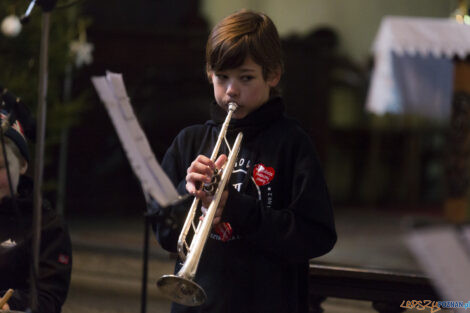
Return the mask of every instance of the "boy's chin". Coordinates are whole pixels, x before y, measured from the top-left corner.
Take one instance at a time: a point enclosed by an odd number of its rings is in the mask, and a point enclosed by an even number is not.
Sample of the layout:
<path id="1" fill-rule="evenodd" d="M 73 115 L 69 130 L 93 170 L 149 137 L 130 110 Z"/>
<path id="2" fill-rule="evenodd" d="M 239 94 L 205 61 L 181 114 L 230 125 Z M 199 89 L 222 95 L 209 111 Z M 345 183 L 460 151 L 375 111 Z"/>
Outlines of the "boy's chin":
<path id="1" fill-rule="evenodd" d="M 237 119 L 241 119 L 245 118 L 247 114 L 245 113 L 247 112 L 235 112 L 232 116 L 232 118 Z"/>

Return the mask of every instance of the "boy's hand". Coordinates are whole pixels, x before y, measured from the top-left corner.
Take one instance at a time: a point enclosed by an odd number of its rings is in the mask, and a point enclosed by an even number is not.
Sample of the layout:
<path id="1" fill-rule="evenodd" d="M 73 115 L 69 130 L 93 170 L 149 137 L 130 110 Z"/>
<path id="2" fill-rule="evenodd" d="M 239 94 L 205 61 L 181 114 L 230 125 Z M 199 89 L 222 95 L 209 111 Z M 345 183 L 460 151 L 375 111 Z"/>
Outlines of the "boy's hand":
<path id="1" fill-rule="evenodd" d="M 212 225 L 215 227 L 221 222 L 221 218 L 226 202 L 228 198 L 228 190 L 224 190 L 222 194 L 219 204 L 219 205 L 215 213 Z M 202 210 L 205 216 L 207 209 L 211 202 L 213 197 L 211 196 L 207 196 L 209 197 L 206 197 L 205 201 L 209 201 L 207 203 L 203 203 L 203 207 Z"/>
<path id="2" fill-rule="evenodd" d="M 212 197 L 208 195 L 201 188 L 203 183 L 210 183 L 212 177 L 216 168 L 220 169 L 227 160 L 227 156 L 223 154 L 218 157 L 218 158 L 214 163 L 207 157 L 203 155 L 199 155 L 191 164 L 187 171 L 186 182 L 186 188 L 189 193 L 201 199 L 203 206 L 207 207 L 210 204 Z M 222 204 L 222 199 L 220 203 Z"/>

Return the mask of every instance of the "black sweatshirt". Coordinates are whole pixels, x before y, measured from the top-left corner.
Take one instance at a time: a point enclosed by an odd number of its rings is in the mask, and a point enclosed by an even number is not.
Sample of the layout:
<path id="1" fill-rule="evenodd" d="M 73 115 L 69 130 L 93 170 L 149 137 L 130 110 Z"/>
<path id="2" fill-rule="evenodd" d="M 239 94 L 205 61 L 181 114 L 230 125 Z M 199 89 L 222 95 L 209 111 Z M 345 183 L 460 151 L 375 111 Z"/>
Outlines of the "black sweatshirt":
<path id="1" fill-rule="evenodd" d="M 244 135 L 242 146 L 229 185 L 229 195 L 221 220 L 230 223 L 233 230 L 232 238 L 224 243 L 214 231 L 209 236 L 200 261 L 195 280 L 206 291 L 208 299 L 202 306 L 193 308 L 173 304 L 171 312 L 276 312 L 291 313 L 308 311 L 308 259 L 323 255 L 332 249 L 336 241 L 333 212 L 324 178 L 311 140 L 296 122 L 284 116 L 284 108 L 281 97 L 272 99 L 243 119 L 232 119 L 227 136 L 231 145 L 240 130 Z M 212 107 L 212 119 L 204 124 L 185 128 L 176 138 L 168 150 L 162 162 L 163 167 L 181 194 L 188 193 L 185 189 L 186 170 L 199 153 L 210 157 L 226 113 L 214 103 Z M 157 239 L 164 249 L 175 252 L 178 236 L 188 210 L 188 206 L 175 206 L 170 209 L 177 226 L 165 223 L 156 223 L 155 227 Z M 178 259 L 175 269 L 176 273 L 181 265 Z M 229 154 L 224 144 L 221 152 Z"/>
<path id="2" fill-rule="evenodd" d="M 1 296 L 10 288 L 16 290 L 8 302 L 11 310 L 24 310 L 30 307 L 30 266 L 32 246 L 32 215 L 33 211 L 32 194 L 32 181 L 25 176 L 21 176 L 18 188 L 19 195 L 16 200 L 19 211 L 14 208 L 11 198 L 3 198 L 0 204 L 0 293 Z M 70 281 L 72 262 L 70 237 L 65 226 L 49 205 L 44 201 L 42 213 L 42 224 L 39 263 L 39 274 L 37 279 L 38 299 L 38 308 L 34 313 L 59 313 L 67 295 Z"/>

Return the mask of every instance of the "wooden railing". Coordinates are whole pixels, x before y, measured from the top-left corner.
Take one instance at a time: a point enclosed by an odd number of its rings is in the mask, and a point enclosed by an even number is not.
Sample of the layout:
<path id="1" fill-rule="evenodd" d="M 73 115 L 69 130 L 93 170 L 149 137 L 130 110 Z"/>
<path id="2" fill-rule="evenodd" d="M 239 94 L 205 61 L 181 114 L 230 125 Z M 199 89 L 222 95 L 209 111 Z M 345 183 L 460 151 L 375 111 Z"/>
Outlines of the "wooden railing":
<path id="1" fill-rule="evenodd" d="M 390 271 L 328 265 L 311 263 L 309 271 L 309 313 L 320 313 L 324 311 L 321 305 L 324 300 L 329 297 L 371 301 L 373 307 L 377 312 L 384 313 L 398 313 L 406 310 L 403 306 L 403 301 L 422 300 L 438 301 L 438 296 L 427 277 L 417 274 L 403 273 Z"/>

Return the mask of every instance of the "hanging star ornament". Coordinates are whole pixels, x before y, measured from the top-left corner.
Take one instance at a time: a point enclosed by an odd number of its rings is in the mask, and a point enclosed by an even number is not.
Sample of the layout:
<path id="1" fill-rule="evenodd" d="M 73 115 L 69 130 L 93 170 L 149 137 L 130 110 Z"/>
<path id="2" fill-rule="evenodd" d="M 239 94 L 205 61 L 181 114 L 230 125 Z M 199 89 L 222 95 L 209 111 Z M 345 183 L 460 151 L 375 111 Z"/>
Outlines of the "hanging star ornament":
<path id="1" fill-rule="evenodd" d="M 93 57 L 92 53 L 94 49 L 94 45 L 87 41 L 85 22 L 81 21 L 79 23 L 79 36 L 78 40 L 72 41 L 70 44 L 70 50 L 72 54 L 75 58 L 75 64 L 77 68 L 79 68 L 84 65 L 90 65 L 93 61 Z"/>
<path id="2" fill-rule="evenodd" d="M 72 54 L 75 58 L 75 64 L 77 68 L 79 68 L 84 65 L 88 65 L 92 63 L 93 59 L 93 55 L 92 54 L 94 47 L 95 46 L 91 43 L 87 42 L 83 42 L 79 40 L 75 41 L 70 42 L 70 49 L 72 53 Z"/>

